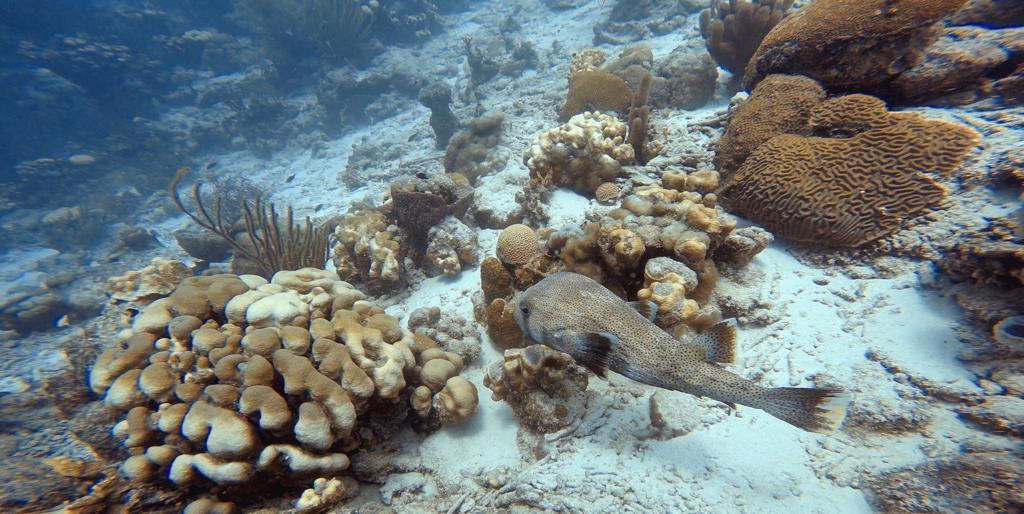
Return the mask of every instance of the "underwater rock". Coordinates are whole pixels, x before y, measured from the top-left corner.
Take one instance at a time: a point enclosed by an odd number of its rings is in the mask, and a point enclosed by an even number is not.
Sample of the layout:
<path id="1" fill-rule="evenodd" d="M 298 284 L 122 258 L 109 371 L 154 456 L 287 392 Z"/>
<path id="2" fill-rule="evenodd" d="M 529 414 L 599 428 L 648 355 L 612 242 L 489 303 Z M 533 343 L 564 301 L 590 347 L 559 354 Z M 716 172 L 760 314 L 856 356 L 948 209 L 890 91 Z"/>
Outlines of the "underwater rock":
<path id="1" fill-rule="evenodd" d="M 695 13 L 707 5 L 700 0 L 685 0 L 681 1 L 665 0 L 617 0 L 605 20 L 598 23 L 593 27 L 594 35 L 592 43 L 598 45 L 609 43 L 618 45 L 676 31 L 684 27 L 689 14 Z"/>
<path id="2" fill-rule="evenodd" d="M 714 95 L 718 73 L 717 68 L 708 53 L 695 42 L 691 42 L 676 47 L 660 61 L 656 63 L 648 102 L 655 107 L 669 107 L 693 110 L 704 106 Z"/>
<path id="3" fill-rule="evenodd" d="M 701 425 L 700 407 L 696 398 L 690 395 L 659 389 L 654 392 L 648 399 L 648 410 L 650 423 L 651 435 L 654 439 L 663 441 L 686 435 Z"/>
<path id="4" fill-rule="evenodd" d="M 911 68 L 901 73 L 885 87 L 885 96 L 909 103 L 920 103 L 931 99 L 931 103 L 944 103 L 948 97 L 950 103 L 968 103 L 988 95 L 991 87 L 987 84 L 1004 75 L 999 70 L 1014 63 L 1014 56 L 1024 52 L 1024 28 L 1010 28 L 997 30 L 973 27 L 947 27 L 938 39 L 927 47 L 919 62 Z"/>
<path id="5" fill-rule="evenodd" d="M 435 134 L 436 148 L 443 149 L 448 145 L 452 136 L 458 128 L 460 124 L 451 109 L 451 89 L 440 81 L 426 86 L 419 92 L 419 102 L 431 110 L 430 125 Z"/>

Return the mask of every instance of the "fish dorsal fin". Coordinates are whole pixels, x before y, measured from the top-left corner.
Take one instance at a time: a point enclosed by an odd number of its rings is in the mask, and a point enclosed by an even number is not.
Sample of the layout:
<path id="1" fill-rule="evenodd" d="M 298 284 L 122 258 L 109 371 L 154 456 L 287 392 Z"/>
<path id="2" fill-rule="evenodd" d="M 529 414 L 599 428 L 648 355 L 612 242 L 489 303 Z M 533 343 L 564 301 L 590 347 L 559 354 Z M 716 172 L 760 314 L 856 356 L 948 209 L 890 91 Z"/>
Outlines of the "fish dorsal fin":
<path id="1" fill-rule="evenodd" d="M 704 350 L 706 362 L 729 363 L 735 363 L 737 343 L 737 322 L 733 317 L 717 323 L 694 338 L 691 342 Z"/>
<path id="2" fill-rule="evenodd" d="M 636 310 L 640 314 L 652 322 L 654 322 L 656 318 L 658 309 L 656 304 L 650 300 L 643 301 L 642 299 L 637 301 L 629 302 L 630 306 Z"/>
<path id="3" fill-rule="evenodd" d="M 612 348 L 619 343 L 618 337 L 606 332 L 598 333 L 582 333 L 575 336 L 572 355 L 576 361 L 600 377 L 604 378 L 608 367 Z"/>

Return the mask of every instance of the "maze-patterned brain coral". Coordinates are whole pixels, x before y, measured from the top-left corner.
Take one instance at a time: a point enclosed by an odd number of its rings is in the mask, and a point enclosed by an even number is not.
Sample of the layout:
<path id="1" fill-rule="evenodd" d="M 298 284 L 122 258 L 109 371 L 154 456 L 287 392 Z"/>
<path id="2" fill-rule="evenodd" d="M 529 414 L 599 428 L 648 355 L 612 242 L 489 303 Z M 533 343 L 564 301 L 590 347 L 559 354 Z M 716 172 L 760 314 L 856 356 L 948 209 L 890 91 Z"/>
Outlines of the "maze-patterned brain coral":
<path id="1" fill-rule="evenodd" d="M 507 264 L 524 264 L 539 251 L 539 243 L 537 235 L 531 227 L 521 224 L 514 224 L 504 229 L 499 235 L 496 247 L 496 254 L 501 261 Z"/>
<path id="2" fill-rule="evenodd" d="M 825 92 L 818 83 L 805 77 L 792 75 L 773 75 L 758 84 L 747 100 L 735 110 L 724 133 L 715 145 L 715 167 L 726 178 L 739 167 L 753 150 L 776 135 L 785 134 L 810 135 L 808 117 L 812 109 L 825 99 Z"/>
<path id="3" fill-rule="evenodd" d="M 800 73 L 822 82 L 829 90 L 871 90 L 884 87 L 899 70 L 906 69 L 920 58 L 921 49 L 935 37 L 930 29 L 934 24 L 963 5 L 965 0 L 818 0 L 802 7 L 776 25 L 762 40 L 746 69 L 744 87 L 751 89 L 769 74 Z"/>
<path id="4" fill-rule="evenodd" d="M 778 135 L 755 149 L 723 189 L 723 197 L 729 207 L 781 236 L 794 241 L 852 247 L 863 245 L 895 231 L 903 221 L 922 214 L 927 208 L 938 206 L 944 198 L 945 188 L 933 180 L 928 172 L 949 173 L 976 143 L 977 133 L 964 126 L 910 114 L 892 113 L 889 126 L 867 130 L 848 138 L 828 138 Z"/>

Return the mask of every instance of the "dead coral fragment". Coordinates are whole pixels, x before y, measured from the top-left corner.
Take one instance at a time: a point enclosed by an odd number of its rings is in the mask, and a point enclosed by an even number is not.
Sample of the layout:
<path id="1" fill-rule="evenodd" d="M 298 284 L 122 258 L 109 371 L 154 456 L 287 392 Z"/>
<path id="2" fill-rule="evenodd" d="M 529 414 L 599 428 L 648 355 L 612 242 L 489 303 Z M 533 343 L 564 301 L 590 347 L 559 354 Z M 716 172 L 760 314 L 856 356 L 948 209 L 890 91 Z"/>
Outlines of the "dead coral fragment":
<path id="1" fill-rule="evenodd" d="M 474 265 L 478 263 L 477 241 L 476 232 L 455 217 L 449 216 L 440 223 L 431 228 L 427 235 L 428 243 L 425 255 L 427 273 L 432 276 L 441 275 L 457 275 L 462 269 L 463 265 Z"/>
<path id="2" fill-rule="evenodd" d="M 585 410 L 585 392 L 587 387 L 588 375 L 585 369 L 577 365 L 571 356 L 553 350 L 543 345 L 533 345 L 525 348 L 506 350 L 503 361 L 494 363 L 487 368 L 484 378 L 484 385 L 491 390 L 493 401 L 507 401 L 522 425 L 536 432 L 547 433 L 567 427 L 580 418 Z"/>

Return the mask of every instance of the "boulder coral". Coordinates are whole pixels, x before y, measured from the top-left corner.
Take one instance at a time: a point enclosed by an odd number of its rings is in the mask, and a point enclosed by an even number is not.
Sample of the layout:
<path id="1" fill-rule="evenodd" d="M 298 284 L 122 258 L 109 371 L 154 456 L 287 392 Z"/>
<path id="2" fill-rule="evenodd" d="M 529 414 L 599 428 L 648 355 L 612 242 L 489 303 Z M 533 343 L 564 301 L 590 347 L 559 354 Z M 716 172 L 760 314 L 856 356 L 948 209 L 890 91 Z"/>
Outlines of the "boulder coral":
<path id="1" fill-rule="evenodd" d="M 758 84 L 747 99 L 739 105 L 731 114 L 725 131 L 715 144 L 714 166 L 727 179 L 756 148 L 776 135 L 785 134 L 810 135 L 809 117 L 812 109 L 826 98 L 825 90 L 814 80 L 798 75 L 771 75 Z"/>
<path id="2" fill-rule="evenodd" d="M 514 224 L 502 230 L 499 235 L 496 247 L 496 255 L 503 263 L 512 265 L 525 264 L 539 251 L 539 242 L 535 231 L 528 226 L 521 224 Z"/>
<path id="3" fill-rule="evenodd" d="M 614 111 L 624 115 L 633 97 L 633 91 L 625 81 L 617 75 L 601 70 L 582 70 L 571 74 L 569 80 L 569 88 L 564 105 L 561 110 L 560 119 L 564 121 L 588 109 Z"/>
<path id="4" fill-rule="evenodd" d="M 120 470 L 130 481 L 171 483 L 197 491 L 275 477 L 333 477 L 349 467 L 347 452 L 374 441 L 374 428 L 361 426 L 361 418 L 382 410 L 403 414 L 387 417 L 399 423 L 406 418 L 399 402 L 408 402 L 422 417 L 420 424 L 456 424 L 468 419 L 476 412 L 476 387 L 457 376 L 464 359 L 441 349 L 428 337 L 418 337 L 329 271 L 308 268 L 277 273 L 269 283 L 256 277 L 217 276 L 188 278 L 167 298 L 150 304 L 137 318 L 149 318 L 149 323 L 136 323 L 121 343 L 103 352 L 89 372 L 89 386 L 107 406 L 127 412 L 112 432 L 130 451 Z M 321 486 L 312 493 L 327 494 L 326 483 Z M 266 310 L 259 307 L 262 301 L 275 304 Z"/>
<path id="5" fill-rule="evenodd" d="M 793 114 L 791 124 L 798 132 L 777 135 L 758 145 L 720 189 L 723 204 L 782 237 L 795 241 L 836 246 L 856 247 L 872 242 L 898 229 L 903 222 L 941 205 L 946 189 L 935 180 L 948 176 L 975 145 L 980 135 L 966 126 L 907 113 L 888 112 L 881 100 L 865 95 L 847 95 L 825 100 L 812 107 L 803 123 Z M 756 130 L 757 125 L 740 116 L 743 125 L 736 132 Z M 756 89 L 749 101 L 765 106 Z M 750 146 L 731 143 L 719 147 L 734 150 Z M 736 162 L 735 153 L 722 161 Z M 783 114 L 791 113 L 791 107 L 782 107 Z M 744 140 L 741 135 L 733 138 L 733 142 Z"/>
<path id="6" fill-rule="evenodd" d="M 627 141 L 627 125 L 609 114 L 585 112 L 574 116 L 565 125 L 540 133 L 524 153 L 523 161 L 530 171 L 530 183 L 527 188 L 567 186 L 582 194 L 592 195 L 601 184 L 613 180 L 622 173 L 622 166 L 634 161 L 634 151 Z"/>
<path id="7" fill-rule="evenodd" d="M 936 23 L 964 5 L 966 0 L 907 0 L 899 2 L 884 0 L 815 0 L 784 19 L 766 35 L 751 59 L 743 80 L 745 88 L 752 89 L 763 79 L 772 74 L 800 73 L 819 81 L 831 92 L 853 91 L 881 93 L 895 77 L 922 61 L 925 49 L 939 37 L 941 31 Z"/>
<path id="8" fill-rule="evenodd" d="M 446 173 L 457 173 L 467 178 L 470 183 L 475 183 L 480 176 L 503 169 L 509 157 L 508 153 L 498 147 L 502 138 L 504 118 L 503 113 L 487 113 L 470 121 L 466 129 L 456 134 L 447 146 L 444 159 L 444 168 Z"/>

